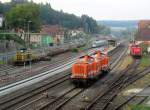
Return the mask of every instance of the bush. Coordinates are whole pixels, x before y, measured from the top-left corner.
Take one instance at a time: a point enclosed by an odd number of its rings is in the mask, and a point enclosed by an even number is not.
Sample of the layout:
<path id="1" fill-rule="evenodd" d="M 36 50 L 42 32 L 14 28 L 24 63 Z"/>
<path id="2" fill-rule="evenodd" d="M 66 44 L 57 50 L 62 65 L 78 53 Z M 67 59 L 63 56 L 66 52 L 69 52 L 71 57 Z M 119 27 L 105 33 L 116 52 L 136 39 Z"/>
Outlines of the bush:
<path id="1" fill-rule="evenodd" d="M 142 53 L 147 54 L 147 49 L 149 45 L 147 44 L 141 43 L 140 45 L 142 48 Z"/>
<path id="2" fill-rule="evenodd" d="M 0 65 L 4 64 L 4 62 L 0 60 Z"/>
<path id="3" fill-rule="evenodd" d="M 72 51 L 70 52 L 78 52 L 78 48 L 74 48 L 70 50 Z"/>
<path id="4" fill-rule="evenodd" d="M 150 107 L 142 105 L 132 105 L 131 108 L 131 110 L 150 110 Z"/>

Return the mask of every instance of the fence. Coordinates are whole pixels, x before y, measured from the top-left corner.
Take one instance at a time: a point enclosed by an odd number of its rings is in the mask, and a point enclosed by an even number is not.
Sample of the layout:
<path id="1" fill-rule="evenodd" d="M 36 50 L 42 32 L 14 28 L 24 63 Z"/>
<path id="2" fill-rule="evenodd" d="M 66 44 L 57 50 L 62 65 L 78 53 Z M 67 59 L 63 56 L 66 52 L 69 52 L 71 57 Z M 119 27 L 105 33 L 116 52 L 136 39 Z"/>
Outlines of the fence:
<path id="1" fill-rule="evenodd" d="M 12 52 L 10 52 L 3 54 L 0 55 L 0 64 L 6 64 L 10 62 L 8 61 L 11 61 L 15 56 L 16 55 L 16 51 Z"/>

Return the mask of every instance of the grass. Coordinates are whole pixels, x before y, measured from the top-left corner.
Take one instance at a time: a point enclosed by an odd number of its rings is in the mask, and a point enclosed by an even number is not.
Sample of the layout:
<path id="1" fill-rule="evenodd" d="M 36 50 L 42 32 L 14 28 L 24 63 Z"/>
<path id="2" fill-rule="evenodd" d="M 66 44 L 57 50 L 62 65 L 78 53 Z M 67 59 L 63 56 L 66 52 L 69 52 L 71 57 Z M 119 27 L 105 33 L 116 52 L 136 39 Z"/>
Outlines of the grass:
<path id="1" fill-rule="evenodd" d="M 85 50 L 87 47 L 85 45 L 77 48 L 75 48 L 71 49 L 71 52 L 79 52 Z"/>
<path id="2" fill-rule="evenodd" d="M 139 64 L 141 70 L 142 69 L 143 69 L 149 66 L 150 66 L 150 57 L 147 55 L 143 55 L 140 61 L 140 66 Z"/>
<path id="3" fill-rule="evenodd" d="M 71 52 L 78 52 L 79 51 L 78 48 L 75 48 L 71 49 Z"/>
<path id="4" fill-rule="evenodd" d="M 0 60 L 0 65 L 4 64 L 4 62 Z"/>
<path id="5" fill-rule="evenodd" d="M 82 51 L 86 49 L 86 46 L 83 46 L 78 49 L 81 51 Z"/>
<path id="6" fill-rule="evenodd" d="M 130 110 L 150 110 L 150 107 L 143 105 L 130 105 L 129 109 L 130 107 Z"/>
<path id="7" fill-rule="evenodd" d="M 119 65 L 119 69 L 122 70 L 126 68 L 127 68 L 127 66 L 133 62 L 133 60 L 131 56 L 126 56 L 121 65 L 120 67 Z"/>
<path id="8" fill-rule="evenodd" d="M 147 52 L 147 48 L 150 46 L 147 44 L 142 43 L 141 45 L 142 49 L 143 56 L 142 56 L 139 67 L 141 69 L 143 69 L 149 66 L 150 66 L 150 56 L 148 54 L 150 53 Z"/>

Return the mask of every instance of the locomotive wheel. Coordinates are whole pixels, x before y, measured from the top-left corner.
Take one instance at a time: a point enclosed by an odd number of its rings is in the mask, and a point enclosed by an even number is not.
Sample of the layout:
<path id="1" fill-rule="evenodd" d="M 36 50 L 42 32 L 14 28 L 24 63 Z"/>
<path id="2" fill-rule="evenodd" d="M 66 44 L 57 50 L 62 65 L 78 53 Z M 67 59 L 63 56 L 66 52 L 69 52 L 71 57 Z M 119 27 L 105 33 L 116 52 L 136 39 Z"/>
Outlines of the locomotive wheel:
<path id="1" fill-rule="evenodd" d="M 87 79 L 82 82 L 83 86 L 84 87 L 88 87 L 90 84 L 89 80 Z"/>

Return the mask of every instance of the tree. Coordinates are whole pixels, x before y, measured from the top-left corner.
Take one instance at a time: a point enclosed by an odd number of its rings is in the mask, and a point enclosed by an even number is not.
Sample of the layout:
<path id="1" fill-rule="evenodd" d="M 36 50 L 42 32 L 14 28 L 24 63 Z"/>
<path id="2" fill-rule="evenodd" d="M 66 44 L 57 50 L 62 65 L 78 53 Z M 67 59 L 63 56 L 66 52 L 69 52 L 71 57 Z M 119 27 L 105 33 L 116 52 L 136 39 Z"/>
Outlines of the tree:
<path id="1" fill-rule="evenodd" d="M 0 1 L 0 14 L 3 14 L 9 10 L 11 10 L 9 9 L 13 6 L 12 5 L 11 3 L 1 3 Z"/>
<path id="2" fill-rule="evenodd" d="M 3 13 L 3 5 L 0 1 L 0 14 Z"/>
<path id="3" fill-rule="evenodd" d="M 85 32 L 88 33 L 98 33 L 99 31 L 99 27 L 97 23 L 93 18 L 86 15 L 82 15 L 81 17 L 82 27 L 83 27 Z"/>
<path id="4" fill-rule="evenodd" d="M 30 26 L 30 30 L 34 31 L 38 31 L 40 28 L 40 24 L 47 25 L 59 25 L 67 29 L 74 29 L 83 28 L 86 33 L 109 33 L 109 29 L 107 28 L 101 28 L 93 18 L 88 16 L 89 15 L 83 15 L 80 17 L 77 16 L 73 14 L 64 13 L 61 9 L 61 11 L 57 11 L 51 8 L 51 6 L 49 3 L 43 4 L 36 4 L 31 1 L 32 2 L 28 2 L 27 0 L 12 0 L 12 2 L 8 3 L 0 3 L 0 13 L 5 14 L 6 21 L 5 23 L 10 29 L 14 29 L 21 28 L 27 31 L 27 25 L 28 21 L 32 21 Z M 103 31 L 105 32 L 102 32 Z"/>
<path id="5" fill-rule="evenodd" d="M 78 17 L 72 14 L 65 13 L 61 10 L 62 11 L 56 11 L 52 9 L 50 4 L 43 5 L 45 4 L 40 4 L 40 20 L 41 20 L 43 24 L 48 24 L 53 25 L 57 24 L 62 26 L 63 27 L 71 29 L 75 29 L 81 27 L 81 21 L 80 17 Z"/>
<path id="6" fill-rule="evenodd" d="M 19 28 L 26 29 L 23 27 L 27 27 L 28 21 L 31 21 L 30 30 L 35 31 L 39 31 L 40 27 L 39 12 L 39 6 L 37 4 L 31 3 L 28 3 L 24 4 L 19 4 L 14 7 L 9 11 L 7 12 L 5 16 L 7 25 L 8 26 L 12 29 L 16 29 Z"/>
<path id="7" fill-rule="evenodd" d="M 102 25 L 100 25 L 98 26 L 99 34 L 106 35 L 110 35 L 111 33 L 111 29 L 109 27 Z"/>

